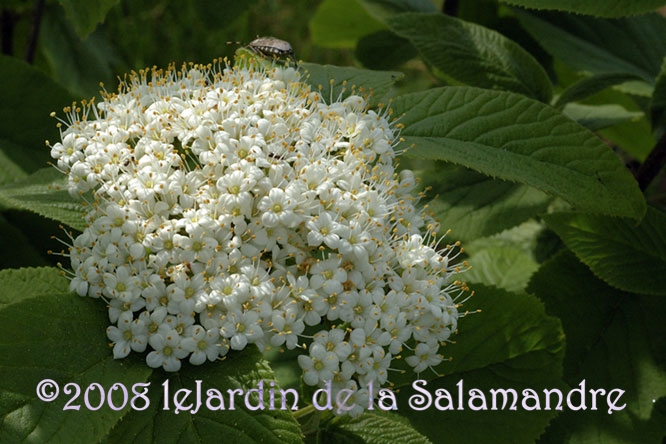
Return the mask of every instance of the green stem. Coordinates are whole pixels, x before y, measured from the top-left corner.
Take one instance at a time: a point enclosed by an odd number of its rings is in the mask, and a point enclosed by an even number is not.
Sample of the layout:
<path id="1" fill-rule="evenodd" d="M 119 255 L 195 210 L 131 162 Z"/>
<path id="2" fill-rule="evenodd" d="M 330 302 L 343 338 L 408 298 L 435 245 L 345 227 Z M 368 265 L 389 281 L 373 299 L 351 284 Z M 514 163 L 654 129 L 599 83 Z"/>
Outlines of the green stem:
<path id="1" fill-rule="evenodd" d="M 655 146 L 641 165 L 636 174 L 636 178 L 641 189 L 643 192 L 657 175 L 666 163 L 666 131 L 664 131 Z"/>
<path id="2" fill-rule="evenodd" d="M 28 40 L 25 51 L 25 61 L 31 64 L 33 63 L 36 50 L 41 20 L 43 13 L 45 0 L 35 0 L 32 15 L 32 21 Z"/>
<path id="3" fill-rule="evenodd" d="M 309 405 L 305 407 L 300 409 L 293 413 L 294 418 L 298 420 L 302 418 L 315 412 L 316 410 L 313 405 Z"/>

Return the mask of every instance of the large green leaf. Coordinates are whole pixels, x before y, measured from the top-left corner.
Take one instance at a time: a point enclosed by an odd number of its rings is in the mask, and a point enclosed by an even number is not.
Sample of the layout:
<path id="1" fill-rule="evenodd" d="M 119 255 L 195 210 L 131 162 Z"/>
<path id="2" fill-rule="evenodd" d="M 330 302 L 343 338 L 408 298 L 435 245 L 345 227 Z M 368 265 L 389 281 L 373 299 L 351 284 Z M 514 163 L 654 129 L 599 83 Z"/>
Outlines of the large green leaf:
<path id="1" fill-rule="evenodd" d="M 548 106 L 517 94 L 466 87 L 446 87 L 400 96 L 394 100 L 392 106 L 398 115 L 404 114 L 399 122 L 405 126 L 401 133 L 407 146 L 414 145 L 406 151 L 408 156 L 449 161 L 468 167 L 487 175 L 514 182 L 523 183 L 562 198 L 579 209 L 587 212 L 641 218 L 647 205 L 634 179 L 614 153 L 593 134 Z"/>
<path id="2" fill-rule="evenodd" d="M 267 393 L 272 374 L 257 352 L 251 349 L 229 356 L 227 360 L 198 367 L 184 365 L 180 372 L 174 374 L 148 368 L 142 357 L 134 356 L 121 360 L 114 360 L 105 335 L 105 328 L 109 323 L 105 306 L 101 301 L 78 297 L 68 292 L 66 278 L 56 279 L 57 270 L 39 269 L 0 271 L 0 287 L 3 291 L 0 311 L 0 438 L 2 443 L 139 442 L 180 442 L 197 443 L 212 442 L 223 435 L 226 443 L 300 443 L 300 429 L 290 413 L 279 408 L 252 411 L 244 407 L 243 401 L 233 410 L 212 411 L 206 407 L 206 389 L 216 388 L 228 399 L 227 389 L 236 388 L 245 391 L 257 387 L 262 379 Z M 96 382 L 108 393 L 115 382 L 125 385 L 131 398 L 134 384 L 149 383 L 147 400 L 136 399 L 136 406 L 142 407 L 149 402 L 147 410 L 130 409 L 129 405 L 119 411 L 113 410 L 107 404 L 98 411 L 89 410 L 84 403 L 85 389 Z M 173 395 L 183 387 L 196 392 L 197 380 L 201 381 L 204 404 L 195 415 L 187 411 L 175 414 Z M 43 379 L 52 379 L 60 388 L 58 399 L 50 403 L 36 397 L 36 387 Z M 62 410 L 73 395 L 64 393 L 66 383 L 77 383 L 82 390 L 81 395 L 72 404 L 81 406 L 79 410 Z M 167 403 L 163 396 L 167 379 L 170 410 L 165 410 Z M 100 404 L 99 392 L 90 397 L 90 405 Z M 113 396 L 116 406 L 122 405 L 122 396 Z M 193 395 L 182 404 L 194 402 Z"/>
<path id="3" fill-rule="evenodd" d="M 367 412 L 357 418 L 351 418 L 347 415 L 334 418 L 321 433 L 321 444 L 347 444 L 351 442 L 357 442 L 367 444 L 386 444 L 390 443 L 413 444 L 431 444 L 431 441 L 419 433 L 410 425 L 408 421 L 398 415 L 385 413 L 380 410 L 376 413 Z"/>
<path id="4" fill-rule="evenodd" d="M 545 216 L 546 222 L 562 239 L 569 249 L 600 278 L 616 288 L 636 293 L 666 295 L 666 214 L 650 206 L 645 216 L 639 225 L 630 220 L 574 213 L 558 213 Z"/>
<path id="5" fill-rule="evenodd" d="M 220 441 L 236 444 L 273 443 L 277 444 L 298 443 L 302 442 L 300 428 L 288 410 L 282 410 L 279 388 L 268 365 L 259 359 L 259 353 L 252 349 L 246 349 L 229 357 L 223 362 L 207 363 L 199 367 L 185 366 L 178 374 L 166 374 L 158 370 L 151 376 L 150 407 L 143 411 L 133 412 L 122 419 L 102 442 L 108 444 L 121 442 L 126 443 L 208 443 Z M 263 389 L 266 409 L 251 411 L 245 407 L 245 396 L 235 395 L 235 406 L 231 410 L 229 390 L 241 389 L 244 394 L 259 387 Z M 196 413 L 185 412 L 175 413 L 174 393 L 184 389 L 192 393 L 184 404 L 196 407 L 197 390 L 201 390 L 202 404 Z M 206 405 L 209 389 L 216 389 L 223 395 L 225 410 L 210 410 Z M 276 401 L 272 410 L 268 405 L 272 381 Z M 254 394 L 248 397 L 248 403 L 253 406 L 259 405 L 259 398 Z M 291 409 L 293 397 L 288 395 L 287 407 Z M 168 398 L 163 397 L 168 386 Z M 213 405 L 218 406 L 219 401 L 213 401 Z"/>
<path id="6" fill-rule="evenodd" d="M 309 25 L 313 43 L 323 47 L 342 48 L 352 48 L 360 37 L 385 28 L 383 24 L 370 16 L 356 0 L 324 0 L 317 8 L 316 12 Z"/>
<path id="7" fill-rule="evenodd" d="M 569 12 L 579 14 L 587 14 L 595 16 L 608 17 L 621 17 L 651 12 L 664 4 L 663 0 L 587 0 L 583 1 L 577 0 L 500 0 L 501 2 L 533 9 L 548 9 Z"/>
<path id="8" fill-rule="evenodd" d="M 85 229 L 85 221 L 83 216 L 85 209 L 81 203 L 75 201 L 68 193 L 66 187 L 66 180 L 63 174 L 59 172 L 54 168 L 45 168 L 20 181 L 0 187 L 0 205 L 10 208 L 32 211 L 43 216 L 63 223 L 73 228 L 80 230 Z"/>
<path id="9" fill-rule="evenodd" d="M 3 274 L 4 286 L 18 285 L 10 292 L 12 303 L 0 308 L 0 425 L 0 441 L 4 443 L 37 443 L 98 442 L 130 408 L 115 412 L 107 406 L 98 411 L 92 411 L 85 407 L 83 393 L 90 384 L 97 383 L 108 391 L 114 383 L 122 383 L 131 392 L 132 384 L 145 382 L 152 370 L 134 360 L 128 361 L 114 361 L 106 340 L 104 331 L 108 321 L 105 307 L 100 301 L 84 300 L 61 289 L 47 289 L 38 280 L 45 278 L 42 271 L 25 270 L 20 274 Z M 37 385 L 46 378 L 56 382 L 60 386 L 58 399 L 52 402 L 41 401 L 36 394 Z M 65 393 L 67 383 L 77 383 L 84 391 L 73 403 L 82 407 L 78 410 L 63 410 L 65 405 L 74 395 Z M 28 278 L 39 289 L 20 293 L 20 285 L 25 283 Z M 99 392 L 91 397 L 91 405 L 98 405 Z"/>
<path id="10" fill-rule="evenodd" d="M 413 387 L 413 381 L 417 379 L 412 373 L 391 377 L 396 384 L 398 407 L 416 428 L 435 442 L 477 443 L 518 442 L 533 442 L 543 431 L 548 423 L 558 412 L 544 409 L 543 389 L 565 389 L 561 379 L 561 365 L 564 353 L 564 337 L 558 319 L 546 315 L 542 303 L 532 296 L 515 294 L 481 285 L 474 285 L 475 295 L 463 305 L 464 310 L 482 309 L 480 313 L 471 314 L 459 321 L 459 332 L 454 343 L 443 349 L 444 355 L 452 357 L 451 362 L 438 368 L 447 374 L 439 378 L 429 370 L 418 377 L 428 383 L 420 386 L 431 394 L 433 403 L 425 411 L 415 410 L 410 402 L 417 393 Z M 517 410 L 510 410 L 508 405 L 502 410 L 501 396 L 496 410 L 492 410 L 492 389 L 514 389 L 518 396 Z M 541 411 L 527 411 L 521 404 L 523 389 L 532 389 L 541 395 Z M 444 389 L 450 393 L 453 401 L 453 409 L 439 412 L 434 405 L 435 389 Z M 469 390 L 480 389 L 487 402 L 487 410 L 476 411 L 471 410 Z M 481 405 L 478 398 L 473 405 Z M 462 398 L 458 393 L 462 386 Z"/>
<path id="11" fill-rule="evenodd" d="M 635 17 L 619 19 L 602 19 L 559 13 L 550 13 L 530 14 L 526 12 L 519 12 L 518 17 L 523 25 L 542 46 L 550 53 L 578 71 L 593 74 L 623 74 L 637 76 L 652 86 L 666 52 L 666 18 L 654 13 Z M 643 94 L 642 89 L 629 87 L 627 91 Z"/>
<path id="12" fill-rule="evenodd" d="M 435 69 L 435 74 L 450 83 L 513 91 L 546 102 L 552 97 L 551 84 L 545 71 L 531 55 L 517 44 L 496 32 L 478 25 L 440 14 L 406 13 L 391 17 L 386 21 L 391 30 L 400 36 L 406 38 L 418 49 L 425 61 Z"/>
<path id="13" fill-rule="evenodd" d="M 564 364 L 564 376 L 571 387 L 579 387 L 584 380 L 587 392 L 587 410 L 573 411 L 565 408 L 543 437 L 543 442 L 578 443 L 660 443 L 666 431 L 666 412 L 658 399 L 666 396 L 666 374 L 664 363 L 666 352 L 666 325 L 663 321 L 665 314 L 663 301 L 653 297 L 627 294 L 610 287 L 598 279 L 569 252 L 563 252 L 545 264 L 533 278 L 528 288 L 543 300 L 549 313 L 560 317 L 567 339 L 567 352 Z M 597 410 L 592 409 L 589 389 L 601 389 L 608 391 L 615 389 L 624 391 L 615 406 L 624 406 L 621 411 L 608 412 L 607 395 L 597 396 Z"/>
<path id="14" fill-rule="evenodd" d="M 303 63 L 299 65 L 306 73 L 305 81 L 314 89 L 320 91 L 326 103 L 347 97 L 352 94 L 366 95 L 370 94 L 369 103 L 374 105 L 383 102 L 385 106 L 395 83 L 404 77 L 404 73 L 393 71 L 374 71 L 350 67 L 341 67 L 329 65 L 321 65 L 309 63 Z"/>
<path id="15" fill-rule="evenodd" d="M 8 269 L 0 271 L 0 309 L 4 306 L 42 295 L 53 293 L 68 293 L 68 280 L 64 278 L 61 270 L 51 267 L 36 268 Z"/>
<path id="16" fill-rule="evenodd" d="M 383 21 L 392 15 L 409 12 L 437 13 L 438 9 L 431 0 L 357 0 L 364 6 L 368 13 L 379 20 Z"/>
<path id="17" fill-rule="evenodd" d="M 49 116 L 51 112 L 60 110 L 66 105 L 71 104 L 72 98 L 66 91 L 37 69 L 15 58 L 0 55 L 0 90 L 2 98 L 0 102 L 0 148 L 5 156 L 26 172 L 31 172 L 46 165 L 49 158 L 49 149 L 43 145 L 46 139 L 56 140 L 59 136 L 55 120 Z M 13 169 L 11 176 L 15 179 L 22 175 Z M 8 181 L 10 173 L 5 172 L 3 180 Z"/>
<path id="18" fill-rule="evenodd" d="M 77 33 L 81 39 L 85 38 L 95 29 L 98 24 L 103 22 L 106 15 L 111 8 L 120 2 L 119 0 L 99 0 L 95 1 L 79 0 L 58 0 L 65 10 L 68 17 L 74 26 Z"/>
<path id="19" fill-rule="evenodd" d="M 545 211 L 552 200 L 552 197 L 532 187 L 524 185 L 498 180 L 465 168 L 450 164 L 440 163 L 435 170 L 429 170 L 424 173 L 424 184 L 431 187 L 438 197 L 428 204 L 443 229 L 452 229 L 452 236 L 463 241 L 491 235 L 519 224 Z"/>

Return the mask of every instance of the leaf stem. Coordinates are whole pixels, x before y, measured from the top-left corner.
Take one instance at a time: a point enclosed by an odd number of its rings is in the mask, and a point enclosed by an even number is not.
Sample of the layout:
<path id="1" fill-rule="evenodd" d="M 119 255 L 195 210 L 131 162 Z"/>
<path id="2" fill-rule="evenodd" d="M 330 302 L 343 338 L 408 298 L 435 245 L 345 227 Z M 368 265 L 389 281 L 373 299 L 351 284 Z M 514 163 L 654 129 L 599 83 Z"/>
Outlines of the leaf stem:
<path id="1" fill-rule="evenodd" d="M 0 30 L 1 48 L 2 54 L 7 55 L 12 55 L 13 51 L 13 34 L 15 22 L 14 21 L 15 15 L 7 8 L 2 8 L 2 10 L 0 13 Z"/>
<path id="2" fill-rule="evenodd" d="M 42 15 L 43 15 L 44 5 L 44 0 L 35 0 L 32 15 L 32 21 L 24 58 L 27 63 L 32 64 L 34 60 Z"/>
<path id="3" fill-rule="evenodd" d="M 305 407 L 300 409 L 293 413 L 294 418 L 298 420 L 302 418 L 315 412 L 316 410 L 313 405 L 309 405 Z"/>
<path id="4" fill-rule="evenodd" d="M 662 168 L 666 165 L 666 131 L 664 131 L 654 147 L 641 165 L 636 173 L 636 178 L 640 188 L 643 192 L 658 174 Z"/>
<path id="5" fill-rule="evenodd" d="M 456 17 L 457 17 L 458 13 L 459 5 L 459 1 L 457 0 L 445 0 L 442 6 L 442 13 L 449 16 Z"/>

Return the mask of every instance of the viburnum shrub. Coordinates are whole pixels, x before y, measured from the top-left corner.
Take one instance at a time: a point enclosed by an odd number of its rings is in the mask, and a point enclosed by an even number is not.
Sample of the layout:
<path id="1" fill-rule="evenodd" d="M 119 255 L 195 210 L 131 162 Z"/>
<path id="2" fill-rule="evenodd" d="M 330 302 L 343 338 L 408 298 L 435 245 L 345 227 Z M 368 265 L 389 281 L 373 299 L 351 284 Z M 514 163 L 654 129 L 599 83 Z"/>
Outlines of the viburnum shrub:
<path id="1" fill-rule="evenodd" d="M 442 243 L 437 224 L 420 206 L 413 172 L 396 169 L 400 129 L 386 106 L 374 112 L 362 96 L 353 95 L 326 103 L 321 94 L 302 81 L 304 74 L 294 67 L 239 59 L 235 65 L 219 60 L 207 66 L 192 65 L 140 71 L 127 77 L 116 93 L 103 93 L 103 102 L 70 107 L 61 130 L 61 141 L 50 147 L 58 169 L 67 175 L 69 193 L 86 201 L 86 229 L 70 242 L 71 287 L 78 295 L 99 298 L 107 305 L 110 324 L 106 330 L 115 358 L 146 352 L 147 366 L 178 372 L 184 359 L 195 365 L 220 359 L 230 351 L 253 345 L 263 351 L 276 346 L 304 351 L 298 358 L 305 385 L 322 387 L 330 382 L 334 390 L 353 389 L 357 400 L 368 398 L 368 384 L 378 387 L 390 381 L 391 361 L 401 356 L 417 374 L 442 362 L 441 347 L 456 330 L 459 314 L 456 299 L 468 288 L 454 276 L 465 269 L 453 262 L 460 249 Z"/>

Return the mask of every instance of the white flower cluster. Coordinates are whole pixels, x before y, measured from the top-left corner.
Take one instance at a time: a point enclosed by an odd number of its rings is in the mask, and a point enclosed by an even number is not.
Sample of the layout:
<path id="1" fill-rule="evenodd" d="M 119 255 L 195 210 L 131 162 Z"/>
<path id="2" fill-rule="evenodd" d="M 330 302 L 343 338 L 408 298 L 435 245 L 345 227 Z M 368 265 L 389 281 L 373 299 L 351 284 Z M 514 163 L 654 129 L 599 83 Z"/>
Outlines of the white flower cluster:
<path id="1" fill-rule="evenodd" d="M 115 359 L 146 350 L 148 366 L 177 372 L 186 358 L 195 366 L 255 343 L 262 351 L 270 347 L 307 348 L 298 359 L 307 385 L 357 389 L 360 397 L 371 380 L 377 386 L 386 383 L 392 359 L 401 353 L 417 373 L 442 362 L 439 348 L 457 328 L 458 313 L 454 299 L 466 286 L 450 277 L 460 270 L 448 261 L 454 247 L 438 248 L 433 224 L 416 206 L 415 179 L 411 171 L 394 171 L 396 134 L 385 114 L 370 111 L 364 99 L 355 95 L 328 105 L 300 79 L 300 72 L 286 67 L 216 64 L 205 67 L 143 71 L 128 78 L 117 94 L 105 94 L 105 102 L 69 110 L 61 141 L 50 148 L 58 168 L 68 175 L 70 193 L 88 200 L 87 229 L 75 239 L 69 253 L 74 274 L 70 286 L 76 293 L 106 300 L 112 325 L 107 330 Z"/>

